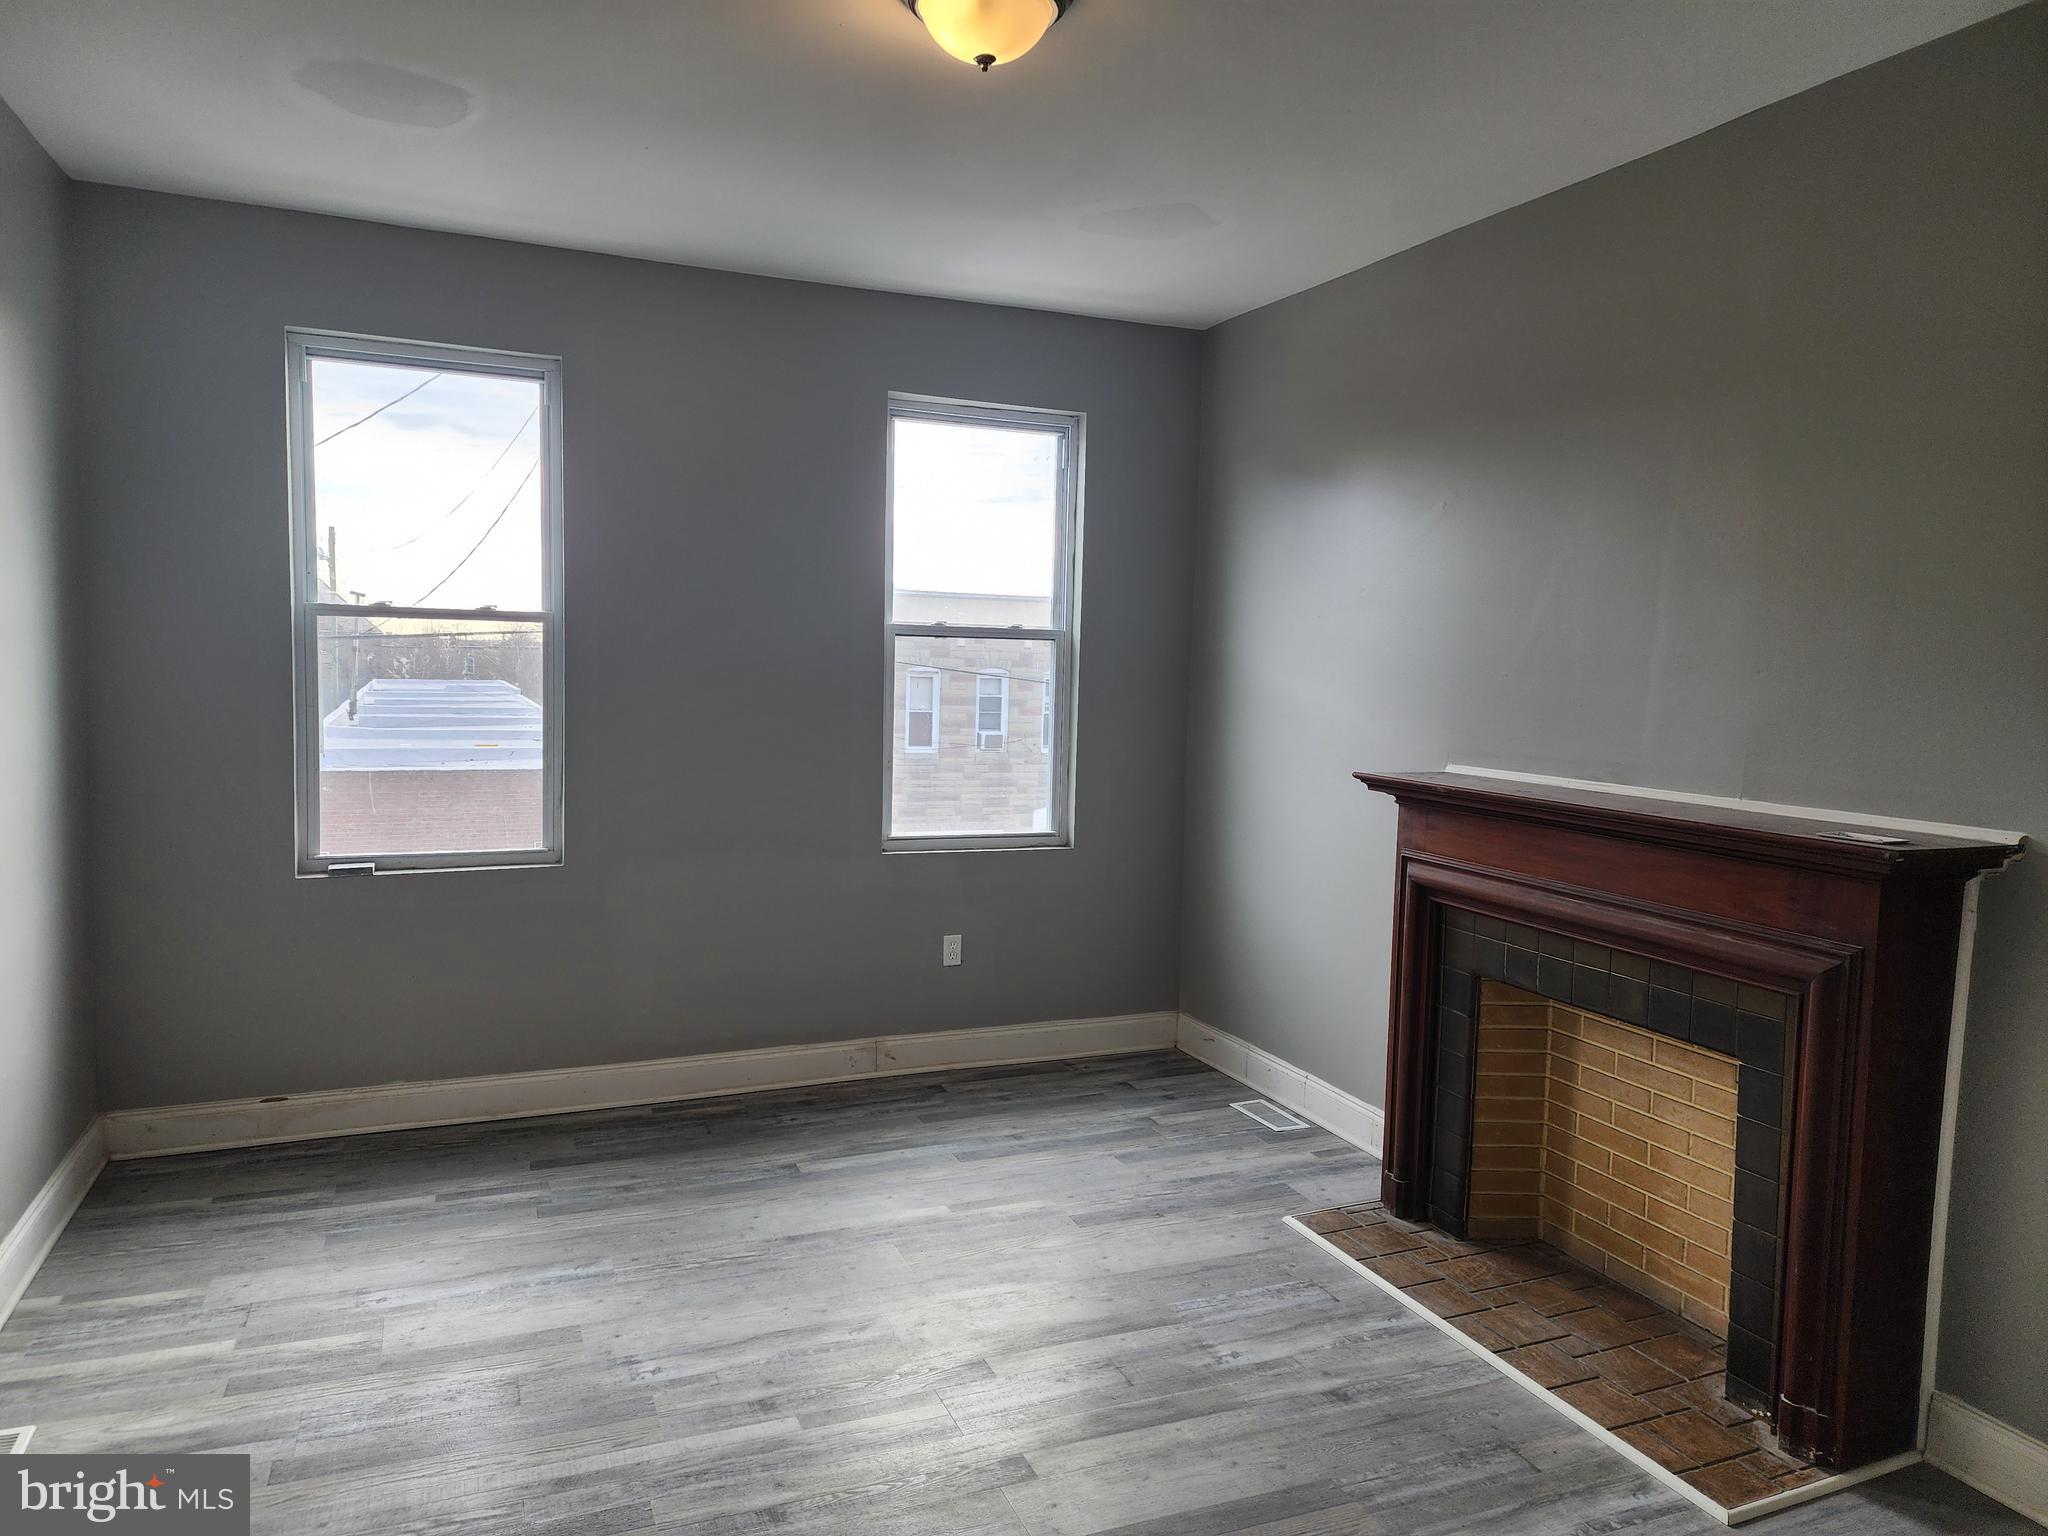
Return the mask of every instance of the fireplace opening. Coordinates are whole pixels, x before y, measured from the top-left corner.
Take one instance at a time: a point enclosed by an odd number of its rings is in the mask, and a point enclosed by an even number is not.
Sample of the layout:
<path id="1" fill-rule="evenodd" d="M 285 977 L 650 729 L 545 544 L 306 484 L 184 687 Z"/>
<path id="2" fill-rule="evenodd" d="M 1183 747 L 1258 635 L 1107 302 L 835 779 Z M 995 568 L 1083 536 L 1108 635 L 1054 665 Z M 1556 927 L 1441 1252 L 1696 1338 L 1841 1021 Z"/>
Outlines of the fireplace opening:
<path id="1" fill-rule="evenodd" d="M 1797 999 L 1686 967 L 1450 906 L 1441 915 L 1428 1217 L 1455 1238 L 1536 1239 L 1726 1342 L 1728 1398 L 1752 1406 L 1772 1401 L 1778 1320 L 1789 1050 L 1797 1019 Z"/>
<path id="2" fill-rule="evenodd" d="M 1467 1235 L 1476 1239 L 1540 1238 L 1594 1271 L 1726 1340 L 1733 1238 L 1738 1063 L 1736 1059 L 1489 980 L 1481 986 L 1477 1023 Z"/>

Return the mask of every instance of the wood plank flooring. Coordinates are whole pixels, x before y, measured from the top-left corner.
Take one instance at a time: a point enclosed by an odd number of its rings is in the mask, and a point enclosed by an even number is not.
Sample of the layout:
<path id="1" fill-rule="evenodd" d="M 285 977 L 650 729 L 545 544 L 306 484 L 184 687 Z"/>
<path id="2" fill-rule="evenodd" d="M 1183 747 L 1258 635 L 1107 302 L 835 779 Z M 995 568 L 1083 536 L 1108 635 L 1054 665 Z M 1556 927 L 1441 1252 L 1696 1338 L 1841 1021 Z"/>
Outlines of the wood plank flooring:
<path id="1" fill-rule="evenodd" d="M 35 1422 L 38 1450 L 244 1450 L 254 1458 L 256 1531 L 274 1533 L 787 1536 L 1338 1536 L 1342 1533 L 1701 1533 L 1720 1528 L 1283 1225 L 1282 1215 L 1370 1198 L 1375 1165 L 1325 1132 L 1269 1133 L 1227 1106 L 1248 1090 L 1184 1056 L 1162 1054 L 893 1079 L 652 1108 L 125 1163 L 106 1171 L 0 1337 L 0 1424 Z M 2037 1531 L 1939 1473 L 1916 1469 L 1749 1528 L 1805 1536 Z"/>

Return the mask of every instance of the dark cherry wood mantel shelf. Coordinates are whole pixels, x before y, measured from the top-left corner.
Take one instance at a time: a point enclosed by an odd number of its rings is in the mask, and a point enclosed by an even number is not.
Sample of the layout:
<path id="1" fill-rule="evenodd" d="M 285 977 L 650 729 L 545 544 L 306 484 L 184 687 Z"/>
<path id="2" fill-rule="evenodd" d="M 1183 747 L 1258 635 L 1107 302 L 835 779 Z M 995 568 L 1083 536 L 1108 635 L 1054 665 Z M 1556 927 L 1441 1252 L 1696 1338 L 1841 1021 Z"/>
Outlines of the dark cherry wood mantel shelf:
<path id="1" fill-rule="evenodd" d="M 1360 771 L 1353 778 L 1404 803 L 1428 803 L 1510 816 L 1515 819 L 1625 835 L 1637 841 L 1711 850 L 1800 867 L 1882 875 L 1903 867 L 1969 876 L 2002 866 L 2023 852 L 2024 843 L 1974 840 L 1741 809 L 1449 772 L 1383 773 Z"/>
<path id="2" fill-rule="evenodd" d="M 1964 891 L 1969 881 L 2018 857 L 2023 844 L 1898 831 L 1474 775 L 1358 772 L 1357 779 L 1400 804 L 1382 1199 L 1398 1217 L 1425 1220 L 1433 1144 L 1431 1079 L 1446 906 L 1649 957 L 1797 998 L 1798 1012 L 1782 1158 L 1776 1327 L 1768 1409 L 1784 1442 L 1827 1467 L 1847 1469 L 1911 1448 L 1915 1437 L 1939 1128 Z"/>

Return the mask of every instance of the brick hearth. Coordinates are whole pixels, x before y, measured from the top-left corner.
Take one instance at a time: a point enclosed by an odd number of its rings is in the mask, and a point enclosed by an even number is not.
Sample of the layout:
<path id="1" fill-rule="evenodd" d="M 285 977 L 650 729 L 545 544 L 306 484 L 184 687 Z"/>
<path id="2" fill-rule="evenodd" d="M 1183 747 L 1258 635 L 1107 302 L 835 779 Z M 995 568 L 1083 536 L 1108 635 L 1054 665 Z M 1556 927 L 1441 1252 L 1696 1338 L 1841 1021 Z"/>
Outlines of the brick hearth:
<path id="1" fill-rule="evenodd" d="M 1456 1240 L 1433 1228 L 1391 1217 L 1378 1202 L 1311 1213 L 1300 1222 L 1435 1315 L 1725 1508 L 1732 1509 L 1817 1480 L 1825 1474 L 1781 1448 L 1766 1418 L 1724 1397 L 1725 1347 L 1712 1334 L 1642 1296 L 1612 1284 L 1544 1243 L 1524 1240 Z"/>

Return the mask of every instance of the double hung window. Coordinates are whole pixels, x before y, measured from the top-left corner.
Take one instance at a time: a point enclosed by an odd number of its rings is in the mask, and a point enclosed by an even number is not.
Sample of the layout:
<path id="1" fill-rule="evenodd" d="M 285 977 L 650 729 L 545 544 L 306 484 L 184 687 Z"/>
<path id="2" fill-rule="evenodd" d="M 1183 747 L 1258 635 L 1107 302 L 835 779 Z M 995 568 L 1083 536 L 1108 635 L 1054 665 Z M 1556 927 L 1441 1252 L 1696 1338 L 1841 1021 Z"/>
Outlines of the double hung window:
<path id="1" fill-rule="evenodd" d="M 892 397 L 889 414 L 887 656 L 889 668 L 884 846 L 894 850 L 1063 845 L 1071 840 L 1078 598 L 1082 421 L 1073 414 Z"/>
<path id="2" fill-rule="evenodd" d="M 294 331 L 288 337 L 294 624 L 296 630 L 298 870 L 310 874 L 559 862 L 561 854 L 561 518 L 557 359 Z"/>

